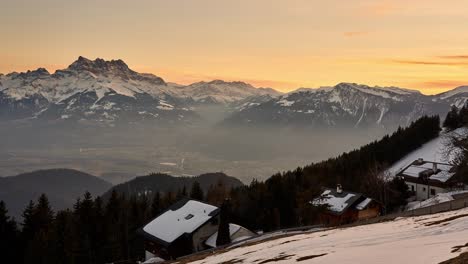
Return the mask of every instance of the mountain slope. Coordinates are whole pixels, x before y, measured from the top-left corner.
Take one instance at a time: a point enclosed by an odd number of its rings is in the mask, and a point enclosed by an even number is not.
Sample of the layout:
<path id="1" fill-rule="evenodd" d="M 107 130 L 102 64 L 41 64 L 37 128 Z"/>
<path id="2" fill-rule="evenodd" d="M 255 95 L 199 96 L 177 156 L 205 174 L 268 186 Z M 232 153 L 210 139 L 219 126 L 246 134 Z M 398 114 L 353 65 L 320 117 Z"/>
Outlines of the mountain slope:
<path id="1" fill-rule="evenodd" d="M 113 185 L 92 175 L 79 171 L 67 169 L 50 169 L 31 172 L 8 177 L 0 178 L 0 200 L 4 200 L 8 204 L 10 213 L 17 218 L 18 218 L 30 200 L 36 201 L 39 196 L 43 193 L 47 195 L 54 210 L 67 208 L 72 206 L 78 197 L 88 191 L 94 196 L 103 194 Z"/>
<path id="2" fill-rule="evenodd" d="M 138 73 L 132 70 L 121 60 L 106 61 L 102 59 L 91 60 L 80 57 L 67 68 L 51 74 L 43 68 L 22 73 L 12 73 L 5 75 L 0 75 L 0 121 L 22 120 L 31 121 L 67 121 L 94 122 L 106 124 L 131 123 L 141 122 L 158 124 L 163 123 L 188 123 L 198 120 L 199 116 L 193 111 L 193 106 L 200 104 L 227 104 L 253 96 L 279 93 L 271 89 L 258 89 L 245 83 L 237 82 L 225 82 L 218 80 L 207 83 L 199 83 L 188 86 L 183 86 L 166 82 L 161 78 L 152 74 Z"/>
<path id="3" fill-rule="evenodd" d="M 186 190 L 190 191 L 193 183 L 197 180 L 205 194 L 211 185 L 215 185 L 221 182 L 228 188 L 242 186 L 242 182 L 236 178 L 228 176 L 223 173 L 206 173 L 208 174 L 203 174 L 196 177 L 176 177 L 165 174 L 153 174 L 151 175 L 138 177 L 125 183 L 120 184 L 115 186 L 105 194 L 109 195 L 112 190 L 114 190 L 120 193 L 124 193 L 128 196 L 140 193 L 145 193 L 146 191 L 166 193 L 170 191 L 175 192 L 181 189 L 185 186 Z"/>
<path id="4" fill-rule="evenodd" d="M 349 128 L 356 127 L 365 128 L 375 126 L 390 128 L 407 125 L 423 115 L 445 115 L 451 103 L 466 100 L 463 93 L 458 93 L 449 98 L 443 94 L 436 96 L 426 96 L 417 91 L 391 87 L 372 87 L 350 83 L 341 83 L 335 86 L 316 89 L 300 89 L 285 95 L 257 104 L 244 107 L 224 121 L 223 125 L 272 125 L 312 127 L 344 127 Z"/>

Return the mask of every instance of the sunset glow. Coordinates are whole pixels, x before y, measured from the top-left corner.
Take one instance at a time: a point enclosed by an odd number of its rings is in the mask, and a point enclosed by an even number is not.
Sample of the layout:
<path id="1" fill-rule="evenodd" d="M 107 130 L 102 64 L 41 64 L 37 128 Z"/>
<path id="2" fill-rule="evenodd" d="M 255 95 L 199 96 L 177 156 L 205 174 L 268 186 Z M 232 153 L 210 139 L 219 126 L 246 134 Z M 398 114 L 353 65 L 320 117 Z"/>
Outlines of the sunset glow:
<path id="1" fill-rule="evenodd" d="M 127 1 L 123 0 L 81 1 L 46 0 L 42 1 L 8 0 L 3 2 L 0 11 L 0 72 L 25 71 L 45 66 L 50 72 L 66 67 L 80 55 L 90 58 L 122 59 L 135 71 L 154 73 L 167 81 L 185 84 L 204 80 L 221 79 L 228 81 L 244 81 L 260 87 L 271 87 L 284 91 L 305 87 L 331 86 L 341 82 L 352 82 L 384 86 L 396 86 L 417 89 L 426 94 L 434 94 L 468 83 L 468 0 L 441 1 L 437 0 L 391 1 L 351 0 L 347 1 L 337 0 L 324 1 L 308 0 L 248 0 L 230 1 L 208 0 L 165 1 L 153 0 Z"/>

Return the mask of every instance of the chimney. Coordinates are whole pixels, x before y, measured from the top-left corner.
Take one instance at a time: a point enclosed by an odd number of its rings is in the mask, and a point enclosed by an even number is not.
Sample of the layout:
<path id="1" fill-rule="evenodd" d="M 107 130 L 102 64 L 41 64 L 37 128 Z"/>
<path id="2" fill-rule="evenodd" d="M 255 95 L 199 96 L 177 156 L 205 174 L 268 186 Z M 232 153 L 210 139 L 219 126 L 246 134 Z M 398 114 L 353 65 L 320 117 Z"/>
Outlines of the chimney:
<path id="1" fill-rule="evenodd" d="M 436 174 L 438 170 L 437 167 L 437 163 L 434 162 L 433 165 L 433 173 Z"/>
<path id="2" fill-rule="evenodd" d="M 337 184 L 336 191 L 338 194 L 341 194 L 342 192 L 343 191 L 342 186 L 341 184 Z"/>

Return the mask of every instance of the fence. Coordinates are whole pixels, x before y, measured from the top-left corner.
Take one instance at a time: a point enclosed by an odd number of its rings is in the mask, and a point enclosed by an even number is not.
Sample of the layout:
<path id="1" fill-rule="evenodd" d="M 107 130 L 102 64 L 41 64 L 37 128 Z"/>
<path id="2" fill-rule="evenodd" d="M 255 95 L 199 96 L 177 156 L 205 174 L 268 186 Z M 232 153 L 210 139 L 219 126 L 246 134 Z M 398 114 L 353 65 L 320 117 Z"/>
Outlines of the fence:
<path id="1" fill-rule="evenodd" d="M 406 211 L 385 215 L 378 217 L 366 220 L 359 221 L 349 225 L 351 226 L 376 223 L 380 222 L 393 220 L 399 217 L 407 217 L 428 215 L 433 214 L 455 210 L 456 210 L 468 207 L 468 195 L 454 195 L 454 200 L 433 205 L 429 206 L 408 211 Z"/>

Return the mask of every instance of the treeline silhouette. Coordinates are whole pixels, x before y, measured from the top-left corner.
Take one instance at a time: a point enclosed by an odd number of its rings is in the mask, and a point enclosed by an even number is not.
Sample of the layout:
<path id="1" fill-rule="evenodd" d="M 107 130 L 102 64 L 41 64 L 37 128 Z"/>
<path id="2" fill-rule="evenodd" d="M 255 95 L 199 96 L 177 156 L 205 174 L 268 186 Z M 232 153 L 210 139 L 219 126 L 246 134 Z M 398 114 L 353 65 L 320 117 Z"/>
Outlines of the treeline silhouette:
<path id="1" fill-rule="evenodd" d="M 345 190 L 360 192 L 383 203 L 387 211 L 392 211 L 405 204 L 408 193 L 407 185 L 399 178 L 385 179 L 384 169 L 428 141 L 438 136 L 440 129 L 440 121 L 438 116 L 429 117 L 425 116 L 412 123 L 406 128 L 400 128 L 394 133 L 360 148 L 331 159 L 286 172 L 276 174 L 263 182 L 253 180 L 250 185 L 230 188 L 220 181 L 204 192 L 196 180 L 190 188 L 184 187 L 176 192 L 158 192 L 138 193 L 129 197 L 114 190 L 106 201 L 99 197 L 93 198 L 88 192 L 78 199 L 71 209 L 53 212 L 46 195 L 41 195 L 36 203 L 31 201 L 24 211 L 21 223 L 9 217 L 5 204 L 0 202 L 0 253 L 5 263 L 35 263 L 40 264 L 69 263 L 73 264 L 90 263 L 133 263 L 144 258 L 144 241 L 135 232 L 181 197 L 189 197 L 220 206 L 226 198 L 230 197 L 230 221 L 254 230 L 270 231 L 282 228 L 314 224 L 321 209 L 313 206 L 310 201 L 321 193 L 321 187 L 335 187 L 337 183 L 342 184 Z"/>

